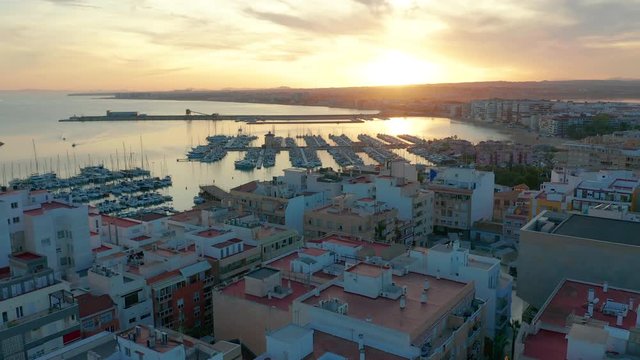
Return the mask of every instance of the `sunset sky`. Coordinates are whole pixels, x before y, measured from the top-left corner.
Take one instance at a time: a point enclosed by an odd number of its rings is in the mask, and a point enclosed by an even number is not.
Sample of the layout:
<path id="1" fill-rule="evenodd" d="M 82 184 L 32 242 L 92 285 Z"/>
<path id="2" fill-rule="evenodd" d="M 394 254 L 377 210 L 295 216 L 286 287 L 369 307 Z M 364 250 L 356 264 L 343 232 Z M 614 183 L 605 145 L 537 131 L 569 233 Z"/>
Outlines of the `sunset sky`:
<path id="1" fill-rule="evenodd" d="M 501 1 L 420 0 L 224 0 L 0 0 L 0 89 L 137 90 L 165 90 L 191 88 L 216 89 L 231 87 L 316 87 L 507 80 L 640 78 L 640 1 L 505 0 Z"/>

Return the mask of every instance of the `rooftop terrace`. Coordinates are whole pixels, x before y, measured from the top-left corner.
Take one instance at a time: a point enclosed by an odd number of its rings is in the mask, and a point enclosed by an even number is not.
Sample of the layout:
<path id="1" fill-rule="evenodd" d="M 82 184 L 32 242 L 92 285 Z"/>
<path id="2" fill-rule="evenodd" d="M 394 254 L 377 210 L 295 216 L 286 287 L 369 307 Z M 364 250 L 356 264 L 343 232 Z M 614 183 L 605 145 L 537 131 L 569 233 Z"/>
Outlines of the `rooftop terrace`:
<path id="1" fill-rule="evenodd" d="M 372 323 L 413 335 L 418 336 L 417 332 L 425 328 L 430 328 L 441 316 L 444 310 L 452 307 L 467 294 L 473 292 L 473 284 L 466 284 L 414 273 L 403 276 L 393 276 L 393 280 L 398 287 L 407 286 L 406 305 L 404 310 L 400 309 L 399 301 L 381 297 L 374 299 L 344 291 L 343 287 L 334 284 L 321 291 L 319 296 L 311 296 L 302 302 L 313 307 L 318 304 L 320 300 L 324 300 L 336 298 L 345 303 L 350 304 L 347 316 L 364 321 L 368 319 Z M 422 304 L 420 300 L 425 280 L 429 281 L 428 299 L 426 304 Z"/>

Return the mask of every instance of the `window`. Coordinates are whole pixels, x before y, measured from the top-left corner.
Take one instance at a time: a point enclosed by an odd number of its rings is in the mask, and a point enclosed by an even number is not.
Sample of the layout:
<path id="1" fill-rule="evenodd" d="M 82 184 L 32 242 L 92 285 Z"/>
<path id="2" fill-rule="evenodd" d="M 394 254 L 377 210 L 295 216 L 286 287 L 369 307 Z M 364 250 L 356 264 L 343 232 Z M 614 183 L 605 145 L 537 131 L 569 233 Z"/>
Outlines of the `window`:
<path id="1" fill-rule="evenodd" d="M 140 352 L 137 352 L 138 356 L 138 358 L 139 360 L 143 360 L 144 356 L 144 354 Z"/>
<path id="2" fill-rule="evenodd" d="M 130 324 L 135 322 L 136 321 L 136 317 L 132 317 L 134 318 L 130 318 L 129 321 Z"/>
<path id="3" fill-rule="evenodd" d="M 183 309 L 184 307 L 184 300 L 183 298 L 179 298 L 177 301 L 177 306 L 179 309 Z"/>
<path id="4" fill-rule="evenodd" d="M 113 320 L 113 316 L 111 312 L 108 312 L 101 315 L 100 316 L 100 322 L 103 324 L 110 322 Z"/>
<path id="5" fill-rule="evenodd" d="M 95 329 L 95 324 L 96 326 L 94 319 L 86 319 L 88 320 L 83 320 L 82 324 L 82 328 L 85 330 L 91 330 Z"/>
<path id="6" fill-rule="evenodd" d="M 3 322 L 8 322 L 8 315 L 6 311 L 4 312 L 2 312 L 2 318 Z"/>
<path id="7" fill-rule="evenodd" d="M 196 318 L 200 317 L 200 306 L 196 306 L 195 308 L 194 306 L 194 317 Z"/>
<path id="8" fill-rule="evenodd" d="M 13 217 L 12 221 L 15 225 L 15 223 L 19 223 L 20 222 L 20 218 L 18 217 Z"/>
<path id="9" fill-rule="evenodd" d="M 200 294 L 199 292 L 195 292 L 193 297 L 193 301 L 196 303 L 199 303 L 200 299 Z"/>
<path id="10" fill-rule="evenodd" d="M 12 202 L 11 204 L 11 208 L 14 209 L 18 208 L 18 203 L 16 202 Z"/>
<path id="11" fill-rule="evenodd" d="M 65 237 L 65 231 L 63 230 L 59 231 L 57 233 L 57 238 L 60 239 L 61 239 Z"/>
<path id="12" fill-rule="evenodd" d="M 41 245 L 44 246 L 49 246 L 51 245 L 51 241 L 50 238 L 45 238 L 41 240 Z"/>
<path id="13" fill-rule="evenodd" d="M 16 306 L 16 317 L 19 318 L 23 317 L 24 315 L 22 306 L 18 306 L 17 308 Z"/>
<path id="14" fill-rule="evenodd" d="M 125 347 L 125 355 L 129 357 L 131 356 L 131 349 L 127 347 Z"/>
<path id="15" fill-rule="evenodd" d="M 125 308 L 128 308 L 138 303 L 139 299 L 138 298 L 138 291 L 134 292 L 124 296 L 125 304 Z"/>

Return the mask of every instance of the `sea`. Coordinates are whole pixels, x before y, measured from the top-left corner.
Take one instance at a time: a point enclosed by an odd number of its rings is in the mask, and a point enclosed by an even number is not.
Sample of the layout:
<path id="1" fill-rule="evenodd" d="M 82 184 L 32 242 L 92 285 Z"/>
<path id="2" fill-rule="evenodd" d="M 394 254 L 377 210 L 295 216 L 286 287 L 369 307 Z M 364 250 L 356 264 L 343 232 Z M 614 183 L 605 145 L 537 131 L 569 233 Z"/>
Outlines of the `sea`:
<path id="1" fill-rule="evenodd" d="M 217 113 L 226 115 L 325 114 L 366 113 L 362 110 L 311 106 L 299 106 L 203 101 L 128 100 L 91 96 L 70 96 L 65 92 L 39 91 L 0 91 L 0 142 L 5 143 L 0 148 L 0 183 L 6 185 L 12 178 L 23 178 L 32 174 L 52 171 L 62 178 L 77 174 L 80 167 L 101 164 L 110 169 L 122 169 L 134 166 L 147 168 L 156 176 L 172 175 L 173 187 L 161 191 L 173 197 L 172 206 L 178 210 L 190 209 L 201 185 L 214 184 L 226 190 L 253 180 L 269 180 L 282 174 L 282 170 L 291 167 L 287 151 L 282 151 L 277 155 L 275 167 L 243 171 L 234 169 L 234 161 L 244 158 L 244 152 L 230 152 L 223 160 L 210 164 L 180 161 L 193 146 L 206 143 L 206 136 L 217 134 L 230 135 L 247 134 L 259 137 L 250 145 L 259 146 L 264 143 L 264 135 L 270 131 L 277 136 L 294 137 L 310 134 L 322 136 L 331 144 L 328 134 L 344 134 L 356 141 L 358 134 L 367 134 L 374 137 L 379 133 L 392 135 L 409 134 L 428 139 L 441 138 L 455 135 L 475 143 L 485 140 L 508 140 L 508 135 L 491 129 L 445 118 L 423 117 L 396 117 L 385 120 L 378 119 L 362 123 L 300 124 L 250 124 L 232 121 L 211 121 L 61 122 L 57 121 L 75 115 L 103 115 L 108 111 L 134 111 L 147 114 L 183 114 L 189 109 L 203 113 Z M 323 167 L 340 168 L 326 151 L 318 151 Z M 398 150 L 398 154 L 415 163 L 427 163 L 427 161 L 404 150 Z M 373 160 L 362 152 L 361 156 L 366 164 L 375 164 Z M 304 140 L 297 138 L 300 145 Z"/>

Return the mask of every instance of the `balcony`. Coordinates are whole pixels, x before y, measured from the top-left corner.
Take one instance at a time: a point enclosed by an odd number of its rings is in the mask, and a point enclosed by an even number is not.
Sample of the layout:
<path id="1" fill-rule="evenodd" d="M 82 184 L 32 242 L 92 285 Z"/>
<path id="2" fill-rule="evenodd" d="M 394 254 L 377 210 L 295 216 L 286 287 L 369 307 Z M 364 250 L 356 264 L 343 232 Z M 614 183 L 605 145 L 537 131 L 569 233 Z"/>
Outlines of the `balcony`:
<path id="1" fill-rule="evenodd" d="M 64 290 L 60 290 L 48 295 L 50 304 L 48 309 L 41 310 L 0 325 L 0 332 L 10 329 L 11 333 L 25 333 L 25 343 L 44 342 L 48 341 L 60 335 L 64 332 L 67 333 L 80 329 L 80 325 L 78 321 L 78 305 L 72 294 Z M 76 320 L 70 320 L 73 315 Z"/>

